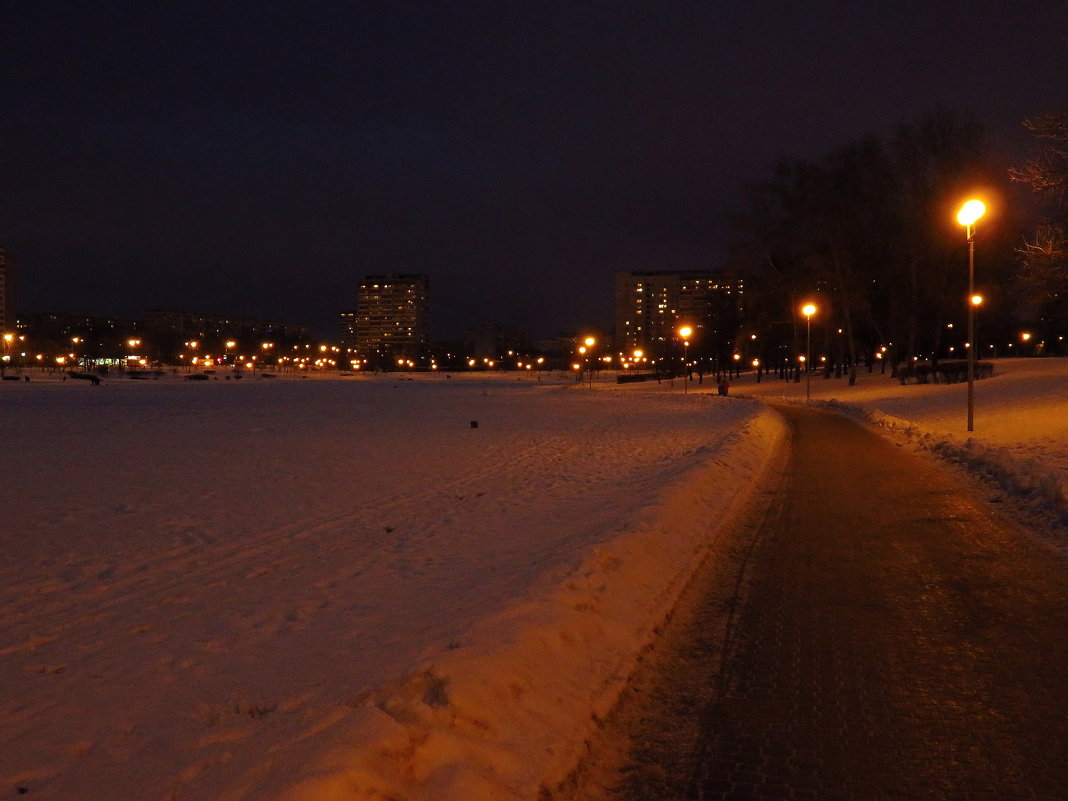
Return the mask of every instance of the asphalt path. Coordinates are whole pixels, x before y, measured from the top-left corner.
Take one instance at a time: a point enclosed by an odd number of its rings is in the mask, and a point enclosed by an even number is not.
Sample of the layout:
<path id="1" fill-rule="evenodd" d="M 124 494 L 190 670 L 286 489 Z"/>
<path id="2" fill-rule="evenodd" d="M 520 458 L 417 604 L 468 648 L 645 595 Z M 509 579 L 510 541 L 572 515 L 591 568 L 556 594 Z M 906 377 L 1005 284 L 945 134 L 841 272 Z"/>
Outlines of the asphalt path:
<path id="1" fill-rule="evenodd" d="M 801 407 L 783 407 L 791 432 L 792 451 L 783 482 L 758 534 L 747 564 L 745 599 L 731 630 L 712 703 L 702 711 L 693 797 L 737 801 L 745 799 L 1068 799 L 1068 571 L 1065 560 L 995 513 L 942 468 L 839 415 Z"/>
<path id="2" fill-rule="evenodd" d="M 713 558 L 668 625 L 580 770 L 567 799 L 746 801 L 805 799 L 824 801 L 1068 799 L 1068 560 L 1013 523 L 943 466 L 835 413 L 800 406 L 781 406 L 790 431 L 790 449 L 764 502 L 747 526 L 716 546 Z"/>

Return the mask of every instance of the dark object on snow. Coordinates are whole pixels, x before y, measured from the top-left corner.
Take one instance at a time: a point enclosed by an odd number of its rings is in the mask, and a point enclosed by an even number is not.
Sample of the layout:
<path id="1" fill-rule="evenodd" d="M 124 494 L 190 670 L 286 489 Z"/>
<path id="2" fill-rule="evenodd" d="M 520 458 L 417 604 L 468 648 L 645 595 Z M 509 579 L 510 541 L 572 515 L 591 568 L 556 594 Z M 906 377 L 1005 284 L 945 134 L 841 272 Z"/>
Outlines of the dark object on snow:
<path id="1" fill-rule="evenodd" d="M 729 380 L 723 379 L 718 385 L 717 391 L 719 395 L 723 396 L 727 396 L 729 391 L 730 385 Z"/>
<path id="2" fill-rule="evenodd" d="M 94 385 L 99 385 L 101 380 L 99 377 L 88 373 L 81 373 L 73 371 L 69 371 L 68 376 L 73 379 L 86 380 L 90 381 Z"/>
<path id="3" fill-rule="evenodd" d="M 915 384 L 942 383 L 950 384 L 963 382 L 967 380 L 967 360 L 957 360 L 955 361 L 945 361 L 934 364 L 926 362 L 912 362 L 899 365 L 898 370 L 899 379 L 902 385 Z M 992 362 L 978 361 L 974 365 L 974 379 L 979 380 L 992 377 L 994 373 L 994 366 Z"/>
<path id="4" fill-rule="evenodd" d="M 474 420 L 470 421 L 470 426 L 473 430 L 478 428 L 478 422 L 477 420 Z"/>
<path id="5" fill-rule="evenodd" d="M 8 376 L 6 375 L 1 378 L 6 381 L 20 381 L 22 377 L 18 376 Z"/>
<path id="6" fill-rule="evenodd" d="M 186 376 L 186 380 L 195 381 L 206 381 L 210 380 L 210 376 L 206 374 L 202 373 L 193 374 Z"/>
<path id="7" fill-rule="evenodd" d="M 617 375 L 616 380 L 617 384 L 636 383 L 657 379 L 657 375 L 653 373 L 625 372 Z"/>

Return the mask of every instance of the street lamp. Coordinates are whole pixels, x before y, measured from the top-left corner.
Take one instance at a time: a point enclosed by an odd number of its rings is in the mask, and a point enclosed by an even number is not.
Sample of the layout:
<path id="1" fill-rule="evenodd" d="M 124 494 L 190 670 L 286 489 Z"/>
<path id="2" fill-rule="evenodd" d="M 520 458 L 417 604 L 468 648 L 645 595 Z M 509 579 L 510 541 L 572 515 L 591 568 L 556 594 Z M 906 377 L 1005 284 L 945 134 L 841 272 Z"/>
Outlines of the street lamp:
<path id="1" fill-rule="evenodd" d="M 975 223 L 985 213 L 985 206 L 981 201 L 973 199 L 964 203 L 957 215 L 958 223 L 965 226 L 968 246 L 968 298 L 974 298 L 974 245 Z M 967 363 L 967 431 L 971 433 L 974 429 L 974 388 L 975 354 L 974 340 L 975 308 L 977 304 L 973 301 L 968 304 L 968 340 L 970 345 Z"/>
<path id="2" fill-rule="evenodd" d="M 597 340 L 591 336 L 585 338 L 584 342 L 587 350 L 587 362 L 589 369 L 589 386 L 591 390 L 593 387 L 593 369 L 592 350 Z"/>
<path id="3" fill-rule="evenodd" d="M 971 309 L 977 313 L 984 300 L 983 296 L 978 294 L 973 294 L 970 298 Z M 973 341 L 968 346 L 975 352 L 977 360 L 982 355 L 978 345 L 978 341 Z M 974 333 L 976 340 L 977 340 L 977 331 Z M 977 329 L 978 320 L 975 324 Z"/>
<path id="4" fill-rule="evenodd" d="M 806 382 L 806 401 L 810 401 L 811 372 L 810 367 L 811 345 L 811 317 L 817 310 L 815 305 L 810 303 L 805 305 L 802 309 L 802 313 L 806 316 L 806 351 L 805 360 Z"/>
<path id="5" fill-rule="evenodd" d="M 683 372 L 684 388 L 684 395 L 688 392 L 689 375 L 688 368 L 688 350 L 689 338 L 692 334 L 692 328 L 689 326 L 683 326 L 678 329 L 679 336 L 683 339 L 684 347 Z"/>

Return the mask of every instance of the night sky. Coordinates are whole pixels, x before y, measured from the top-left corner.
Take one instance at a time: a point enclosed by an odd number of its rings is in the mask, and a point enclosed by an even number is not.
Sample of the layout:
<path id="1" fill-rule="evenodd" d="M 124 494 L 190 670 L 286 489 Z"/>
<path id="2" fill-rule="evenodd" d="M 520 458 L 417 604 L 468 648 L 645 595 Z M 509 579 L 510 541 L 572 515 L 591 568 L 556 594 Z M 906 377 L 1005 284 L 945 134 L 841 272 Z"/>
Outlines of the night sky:
<path id="1" fill-rule="evenodd" d="M 0 242 L 20 259 L 20 314 L 50 310 L 106 313 L 136 318 L 153 306 L 276 318 L 307 324 L 320 336 L 337 337 L 337 312 L 353 306 L 357 280 L 368 273 L 419 272 L 431 274 L 433 334 L 441 339 L 488 320 L 527 328 L 539 336 L 611 321 L 611 276 L 616 270 L 703 269 L 720 265 L 728 253 L 725 214 L 742 208 L 745 185 L 761 181 L 779 158 L 818 158 L 866 133 L 883 135 L 939 105 L 974 112 L 1006 155 L 1018 157 L 1030 140 L 1021 120 L 1068 104 L 1068 4 L 1063 0 L 946 2 L 711 2 L 508 2 L 352 2 L 251 0 L 36 3 L 0 3 Z"/>

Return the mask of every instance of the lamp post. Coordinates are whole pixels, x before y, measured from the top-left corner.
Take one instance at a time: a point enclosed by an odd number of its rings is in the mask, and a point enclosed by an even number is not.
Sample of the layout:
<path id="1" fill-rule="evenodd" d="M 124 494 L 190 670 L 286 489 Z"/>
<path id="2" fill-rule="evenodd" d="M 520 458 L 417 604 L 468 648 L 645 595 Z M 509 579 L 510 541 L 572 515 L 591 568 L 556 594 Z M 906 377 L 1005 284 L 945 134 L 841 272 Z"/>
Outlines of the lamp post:
<path id="1" fill-rule="evenodd" d="M 14 334 L 10 333 L 3 333 L 4 351 L 3 360 L 0 364 L 0 375 L 2 375 L 5 369 L 8 367 L 11 360 L 11 355 L 10 355 L 12 344 L 14 340 Z"/>
<path id="2" fill-rule="evenodd" d="M 985 213 L 985 206 L 981 201 L 973 199 L 966 202 L 961 208 L 957 216 L 958 223 L 965 226 L 968 246 L 968 335 L 969 351 L 967 361 L 967 431 L 971 433 L 974 429 L 974 384 L 975 362 L 975 339 L 974 332 L 976 303 L 972 301 L 974 294 L 974 245 L 975 223 Z"/>
<path id="3" fill-rule="evenodd" d="M 587 349 L 587 362 L 589 369 L 589 386 L 591 390 L 593 387 L 593 369 L 592 352 L 593 348 L 596 343 L 596 339 L 591 336 L 585 338 L 584 342 Z"/>
<path id="4" fill-rule="evenodd" d="M 805 305 L 802 309 L 802 313 L 806 316 L 806 348 L 805 361 L 806 383 L 806 401 L 810 401 L 811 372 L 810 368 L 811 348 L 811 317 L 816 311 L 816 306 L 810 303 Z"/>
<path id="5" fill-rule="evenodd" d="M 971 350 L 975 355 L 976 360 L 981 357 L 981 351 L 978 342 L 978 319 L 975 320 L 975 330 L 973 333 L 973 338 L 969 346 Z M 983 296 L 979 294 L 972 294 L 969 299 L 970 310 L 977 314 L 984 300 Z"/>
<path id="6" fill-rule="evenodd" d="M 683 326 L 678 329 L 678 334 L 683 340 L 684 347 L 683 368 L 684 394 L 688 393 L 689 374 L 688 371 L 688 350 L 689 338 L 693 332 L 691 326 Z"/>

